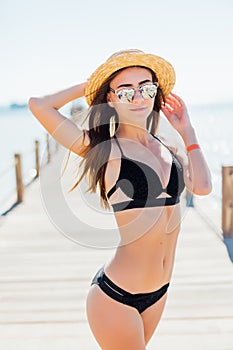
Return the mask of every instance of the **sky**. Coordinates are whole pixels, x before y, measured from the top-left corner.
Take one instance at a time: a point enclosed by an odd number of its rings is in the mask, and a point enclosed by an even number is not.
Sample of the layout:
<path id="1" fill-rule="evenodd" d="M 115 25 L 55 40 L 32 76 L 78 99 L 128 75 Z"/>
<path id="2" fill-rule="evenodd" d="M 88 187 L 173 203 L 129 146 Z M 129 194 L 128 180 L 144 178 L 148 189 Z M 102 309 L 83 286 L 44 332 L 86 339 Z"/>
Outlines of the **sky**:
<path id="1" fill-rule="evenodd" d="M 52 0 L 29 1 L 8 0 L 0 3 L 0 106 L 14 102 L 22 103 L 27 101 L 30 96 L 39 96 L 55 92 L 86 80 L 97 67 L 102 63 L 114 52 L 122 49 L 135 48 L 161 56 L 173 64 L 176 72 L 177 80 L 173 91 L 179 95 L 188 103 L 233 103 L 233 44 L 233 0 L 197 0 L 193 1 L 181 0 L 139 0 L 100 0 L 96 1 Z"/>

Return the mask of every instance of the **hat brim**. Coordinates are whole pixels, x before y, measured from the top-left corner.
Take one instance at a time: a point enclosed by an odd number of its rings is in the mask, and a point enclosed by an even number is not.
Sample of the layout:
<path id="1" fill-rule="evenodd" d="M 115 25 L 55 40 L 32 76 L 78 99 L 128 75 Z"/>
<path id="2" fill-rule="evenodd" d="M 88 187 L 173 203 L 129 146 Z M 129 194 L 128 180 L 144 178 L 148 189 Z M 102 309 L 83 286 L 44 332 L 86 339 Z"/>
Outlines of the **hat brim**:
<path id="1" fill-rule="evenodd" d="M 159 85 L 162 90 L 165 97 L 171 92 L 174 86 L 176 77 L 174 69 L 172 65 L 167 61 L 161 57 L 155 55 L 143 53 L 131 54 L 131 53 L 111 58 L 97 68 L 91 76 L 87 84 L 85 91 L 85 95 L 88 105 L 91 105 L 96 93 L 106 80 L 115 72 L 123 68 L 134 66 L 139 66 L 151 69 L 156 75 L 158 80 Z"/>

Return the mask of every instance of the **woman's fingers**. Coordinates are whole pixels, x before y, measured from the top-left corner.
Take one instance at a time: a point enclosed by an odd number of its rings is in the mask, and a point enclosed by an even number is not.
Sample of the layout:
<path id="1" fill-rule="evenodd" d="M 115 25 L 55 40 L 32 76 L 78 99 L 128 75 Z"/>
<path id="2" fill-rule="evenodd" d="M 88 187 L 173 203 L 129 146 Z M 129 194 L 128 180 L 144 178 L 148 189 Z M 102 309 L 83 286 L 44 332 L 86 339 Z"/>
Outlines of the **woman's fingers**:
<path id="1" fill-rule="evenodd" d="M 170 97 L 177 100 L 180 104 L 180 105 L 184 105 L 185 104 L 183 100 L 177 95 L 171 92 L 169 95 Z"/>
<path id="2" fill-rule="evenodd" d="M 179 107 L 181 106 L 176 103 L 178 102 L 176 102 L 171 99 L 167 98 L 165 102 L 165 104 L 170 106 L 174 109 L 178 107 Z"/>
<path id="3" fill-rule="evenodd" d="M 160 108 L 163 110 L 165 110 L 170 113 L 173 111 L 172 105 L 171 107 L 170 105 L 166 103 L 164 107 Z"/>
<path id="4" fill-rule="evenodd" d="M 175 108 L 179 108 L 183 106 L 182 105 L 179 100 L 173 97 L 167 97 L 166 102 L 167 102 Z"/>
<path id="5" fill-rule="evenodd" d="M 184 110 L 185 105 L 182 99 L 177 95 L 173 93 L 171 93 L 166 97 L 165 101 L 165 105 L 162 109 L 162 110 L 167 117 L 171 116 L 173 114 L 179 115 L 180 117 L 180 113 L 183 113 L 183 108 Z"/>

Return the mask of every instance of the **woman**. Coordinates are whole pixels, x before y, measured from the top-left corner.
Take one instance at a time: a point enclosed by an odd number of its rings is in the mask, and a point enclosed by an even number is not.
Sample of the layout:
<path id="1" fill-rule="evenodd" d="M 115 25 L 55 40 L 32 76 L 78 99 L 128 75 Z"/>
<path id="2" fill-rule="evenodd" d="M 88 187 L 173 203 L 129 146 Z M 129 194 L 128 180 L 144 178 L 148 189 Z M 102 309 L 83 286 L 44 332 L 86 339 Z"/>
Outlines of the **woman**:
<path id="1" fill-rule="evenodd" d="M 32 112 L 53 137 L 65 147 L 83 157 L 84 170 L 74 187 L 76 187 L 84 176 L 88 176 L 91 191 L 99 189 L 101 200 L 104 206 L 113 208 L 121 239 L 112 259 L 101 268 L 94 277 L 87 299 L 87 316 L 92 331 L 101 348 L 105 350 L 143 350 L 153 334 L 161 317 L 165 304 L 173 267 L 176 244 L 181 222 L 179 199 L 185 185 L 190 192 L 200 195 L 208 195 L 211 190 L 211 180 L 209 170 L 204 158 L 186 108 L 181 98 L 171 92 L 175 82 L 174 68 L 163 58 L 136 50 L 128 50 L 115 53 L 93 73 L 88 81 L 52 95 L 30 99 L 29 105 Z M 90 106 L 88 115 L 89 125 L 88 130 L 82 130 L 58 112 L 58 109 L 68 102 L 85 95 Z M 186 162 L 175 154 L 172 145 L 165 145 L 156 135 L 160 109 L 183 140 L 187 155 Z"/>

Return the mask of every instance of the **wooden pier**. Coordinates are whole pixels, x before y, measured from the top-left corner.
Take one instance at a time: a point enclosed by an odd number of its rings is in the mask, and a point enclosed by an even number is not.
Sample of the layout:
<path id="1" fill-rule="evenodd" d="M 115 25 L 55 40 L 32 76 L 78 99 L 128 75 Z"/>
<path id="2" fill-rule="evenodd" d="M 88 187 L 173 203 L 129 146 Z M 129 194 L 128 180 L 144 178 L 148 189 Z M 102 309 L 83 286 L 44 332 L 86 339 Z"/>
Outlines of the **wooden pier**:
<path id="1" fill-rule="evenodd" d="M 24 202 L 0 220 L 0 350 L 11 350 L 98 350 L 99 348 L 88 326 L 85 310 L 85 300 L 92 277 L 99 267 L 105 263 L 113 253 L 113 249 L 95 249 L 77 244 L 60 233 L 51 221 L 41 200 L 40 179 L 37 179 L 25 190 Z M 157 330 L 147 348 L 149 350 L 177 349 L 182 350 L 233 350 L 233 267 L 221 238 L 206 222 L 195 207 L 187 209 L 183 216 L 181 233 L 179 237 L 173 276 L 169 290 L 168 299 L 162 319 Z M 44 176 L 50 173 L 56 158 L 58 162 L 60 150 L 51 163 L 43 169 Z M 72 194 L 74 202 L 78 192 Z"/>

